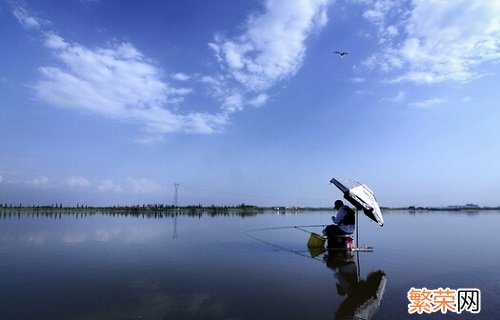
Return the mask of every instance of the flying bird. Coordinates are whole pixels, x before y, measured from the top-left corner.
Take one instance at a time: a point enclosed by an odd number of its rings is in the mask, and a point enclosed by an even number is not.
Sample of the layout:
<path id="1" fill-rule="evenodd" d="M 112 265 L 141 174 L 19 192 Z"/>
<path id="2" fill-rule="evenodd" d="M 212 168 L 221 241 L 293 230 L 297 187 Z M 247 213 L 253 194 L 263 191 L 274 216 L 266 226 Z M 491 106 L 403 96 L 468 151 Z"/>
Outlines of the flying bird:
<path id="1" fill-rule="evenodd" d="M 348 55 L 348 52 L 342 51 L 334 51 L 334 53 L 340 55 L 341 57 L 345 57 L 343 56 Z"/>

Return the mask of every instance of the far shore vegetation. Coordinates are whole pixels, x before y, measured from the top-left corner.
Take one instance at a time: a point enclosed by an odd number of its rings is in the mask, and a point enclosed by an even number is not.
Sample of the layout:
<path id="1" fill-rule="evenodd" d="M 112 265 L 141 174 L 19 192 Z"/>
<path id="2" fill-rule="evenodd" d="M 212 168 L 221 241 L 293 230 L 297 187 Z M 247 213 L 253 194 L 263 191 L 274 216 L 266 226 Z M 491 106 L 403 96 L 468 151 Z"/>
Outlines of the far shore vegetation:
<path id="1" fill-rule="evenodd" d="M 37 213 L 70 214 L 111 214 L 159 216 L 170 216 L 179 214 L 184 215 L 200 215 L 204 214 L 213 215 L 253 215 L 264 212 L 275 211 L 278 213 L 291 213 L 313 211 L 333 211 L 333 207 L 302 207 L 270 206 L 266 207 L 253 205 L 249 205 L 244 203 L 233 206 L 220 206 L 212 205 L 208 206 L 196 205 L 178 206 L 162 204 L 148 204 L 126 205 L 104 206 L 91 206 L 80 204 L 73 206 L 69 206 L 57 203 L 46 205 L 31 205 L 0 203 L 0 212 L 9 213 Z M 381 207 L 381 211 L 402 210 L 406 210 L 410 212 L 445 211 L 459 211 L 500 210 L 500 206 L 494 207 L 484 207 L 473 204 L 468 204 L 464 205 L 457 205 L 442 207 L 423 207 L 419 206 L 397 207 Z"/>

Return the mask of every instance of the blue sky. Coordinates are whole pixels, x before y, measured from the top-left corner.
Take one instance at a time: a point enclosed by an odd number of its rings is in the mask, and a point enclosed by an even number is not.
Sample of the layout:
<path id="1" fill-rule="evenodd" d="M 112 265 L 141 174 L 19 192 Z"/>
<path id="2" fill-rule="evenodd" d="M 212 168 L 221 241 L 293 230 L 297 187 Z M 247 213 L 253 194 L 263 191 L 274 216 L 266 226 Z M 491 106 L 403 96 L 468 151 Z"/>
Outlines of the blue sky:
<path id="1" fill-rule="evenodd" d="M 26 0 L 0 2 L 0 42 L 2 49 L 0 68 L 0 199 L 1 203 L 88 205 L 173 203 L 175 183 L 179 183 L 179 204 L 230 205 L 238 204 L 320 206 L 330 205 L 341 193 L 328 183 L 331 177 L 351 178 L 370 185 L 382 206 L 466 204 L 500 205 L 500 107 L 500 1 L 431 1 L 354 0 L 156 1 L 78 0 L 62 1 Z M 337 50 L 350 52 L 344 58 L 333 52 Z"/>

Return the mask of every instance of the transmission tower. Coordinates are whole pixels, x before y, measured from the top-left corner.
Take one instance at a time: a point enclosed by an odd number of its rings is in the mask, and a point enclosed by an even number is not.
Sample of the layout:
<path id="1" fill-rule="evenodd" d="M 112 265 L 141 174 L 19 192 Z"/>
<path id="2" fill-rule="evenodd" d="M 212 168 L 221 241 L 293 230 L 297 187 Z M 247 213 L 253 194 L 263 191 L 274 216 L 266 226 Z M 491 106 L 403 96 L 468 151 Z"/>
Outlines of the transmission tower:
<path id="1" fill-rule="evenodd" d="M 174 191 L 175 189 L 174 195 L 173 206 L 177 209 L 174 214 L 173 219 L 173 234 L 172 238 L 175 239 L 179 238 L 178 237 L 177 232 L 177 219 L 178 211 L 177 213 L 178 207 L 178 191 L 180 184 L 178 183 L 174 183 Z"/>
<path id="2" fill-rule="evenodd" d="M 174 183 L 174 187 L 175 191 L 174 196 L 173 205 L 174 207 L 178 207 L 178 190 L 180 185 L 178 184 L 180 183 Z"/>

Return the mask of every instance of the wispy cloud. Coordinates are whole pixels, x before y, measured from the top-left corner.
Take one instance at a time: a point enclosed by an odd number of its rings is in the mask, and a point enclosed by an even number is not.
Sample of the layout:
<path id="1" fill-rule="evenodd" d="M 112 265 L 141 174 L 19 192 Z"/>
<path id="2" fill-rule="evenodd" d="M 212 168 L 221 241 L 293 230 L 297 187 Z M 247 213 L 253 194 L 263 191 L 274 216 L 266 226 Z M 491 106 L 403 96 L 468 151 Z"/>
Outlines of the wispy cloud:
<path id="1" fill-rule="evenodd" d="M 222 73 L 215 77 L 207 77 L 203 80 L 211 84 L 215 95 L 222 101 L 223 108 L 229 112 L 241 110 L 246 106 L 262 106 L 268 99 L 266 91 L 280 81 L 287 79 L 295 74 L 300 68 L 306 52 L 306 41 L 308 37 L 326 24 L 327 20 L 326 12 L 330 0 L 308 0 L 298 1 L 276 0 L 269 0 L 264 2 L 264 9 L 262 13 L 251 15 L 248 19 L 241 34 L 231 37 L 218 34 L 210 45 L 214 52 L 221 67 Z"/>
<path id="2" fill-rule="evenodd" d="M 26 184 L 32 187 L 37 188 L 45 189 L 46 188 L 51 188 L 52 186 L 51 182 L 50 181 L 47 177 L 43 176 L 41 176 L 28 181 L 27 180 Z"/>
<path id="3" fill-rule="evenodd" d="M 139 178 L 127 177 L 122 183 L 118 183 L 114 181 L 109 179 L 101 180 L 98 185 L 97 188 L 98 191 L 106 193 L 114 193 L 121 192 L 131 194 L 157 194 L 164 191 L 164 188 L 159 184 L 151 180 L 144 178 Z"/>
<path id="4" fill-rule="evenodd" d="M 0 184 L 23 185 L 35 189 L 47 190 L 48 189 L 60 192 L 80 192 L 84 189 L 86 193 L 91 192 L 96 192 L 104 194 L 114 194 L 118 193 L 130 195 L 158 195 L 166 192 L 166 187 L 157 182 L 144 177 L 128 177 L 119 181 L 108 179 L 103 179 L 94 183 L 88 179 L 82 176 L 73 176 L 61 181 L 43 175 L 26 180 L 6 180 L 0 174 Z"/>
<path id="5" fill-rule="evenodd" d="M 329 0 L 306 0 L 302 1 L 270 0 L 265 2 L 265 9 L 264 13 L 252 16 L 248 19 L 244 33 L 229 39 L 222 36 L 217 36 L 211 46 L 215 51 L 220 62 L 230 75 L 247 89 L 255 91 L 259 91 L 267 89 L 279 81 L 295 74 L 301 65 L 306 49 L 305 41 L 309 35 L 327 22 L 326 11 Z"/>
<path id="6" fill-rule="evenodd" d="M 81 176 L 75 176 L 71 177 L 66 180 L 66 184 L 71 187 L 78 187 L 82 188 L 91 186 L 91 185 L 90 181 L 86 178 Z"/>
<path id="7" fill-rule="evenodd" d="M 400 102 L 405 100 L 406 94 L 404 91 L 400 90 L 395 96 L 386 99 L 386 101 L 387 101 L 395 103 Z"/>
<path id="8" fill-rule="evenodd" d="M 181 87 L 174 87 L 163 80 L 161 71 L 130 43 L 120 43 L 104 48 L 90 49 L 77 43 L 70 43 L 57 34 L 50 32 L 46 36 L 44 44 L 62 64 L 62 67 L 41 67 L 40 72 L 43 78 L 34 85 L 36 96 L 40 100 L 60 107 L 84 110 L 110 118 L 136 123 L 144 126 L 147 132 L 156 133 L 163 133 L 179 131 L 201 133 L 212 133 L 228 121 L 223 114 L 211 114 L 194 112 L 185 114 L 176 114 L 168 108 L 182 102 L 185 96 L 191 93 L 191 88 Z"/>
<path id="9" fill-rule="evenodd" d="M 350 79 L 352 83 L 363 83 L 367 80 L 365 78 L 359 77 L 353 77 Z"/>
<path id="10" fill-rule="evenodd" d="M 406 18 L 407 12 L 404 8 L 405 2 L 400 0 L 378 0 L 370 2 L 365 2 L 370 4 L 370 7 L 363 12 L 363 17 L 375 25 L 379 36 L 379 42 L 383 44 L 390 41 L 400 33 L 399 28 L 399 21 Z M 389 19 L 395 16 L 399 17 L 394 22 Z"/>
<path id="11" fill-rule="evenodd" d="M 441 98 L 433 98 L 425 100 L 422 101 L 409 103 L 410 106 L 418 108 L 429 108 L 434 107 L 443 103 L 447 101 L 446 100 Z"/>
<path id="12" fill-rule="evenodd" d="M 259 107 L 265 105 L 266 101 L 267 102 L 269 98 L 268 94 L 262 93 L 252 99 L 248 102 L 250 106 Z"/>
<path id="13" fill-rule="evenodd" d="M 102 47 L 90 48 L 77 42 L 69 41 L 52 30 L 46 30 L 40 19 L 30 15 L 25 8 L 18 7 L 13 10 L 15 15 L 23 26 L 40 31 L 46 49 L 52 52 L 58 64 L 39 67 L 41 78 L 32 85 L 37 99 L 42 102 L 63 108 L 82 110 L 109 118 L 139 125 L 145 132 L 147 136 L 136 140 L 142 143 L 160 142 L 162 135 L 172 132 L 211 133 L 220 131 L 229 121 L 231 113 L 240 111 L 249 106 L 258 107 L 264 105 L 269 99 L 266 91 L 278 82 L 294 75 L 300 69 L 306 50 L 306 39 L 327 22 L 326 10 L 330 0 L 303 0 L 299 1 L 275 0 L 265 0 L 262 12 L 249 16 L 241 34 L 229 38 L 220 34 L 208 45 L 214 50 L 220 68 L 218 73 L 210 75 L 189 75 L 182 72 L 164 75 L 161 68 L 131 43 L 119 41 Z M 208 87 L 215 106 L 212 111 L 197 112 L 197 106 L 186 106 L 185 100 L 200 83 L 205 91 Z"/>
<path id="14" fill-rule="evenodd" d="M 186 81 L 192 78 L 188 75 L 183 73 L 176 73 L 172 75 L 172 78 L 179 81 Z"/>
<path id="15" fill-rule="evenodd" d="M 29 14 L 28 13 L 25 8 L 19 6 L 15 6 L 13 9 L 13 13 L 14 15 L 22 26 L 28 29 L 40 29 L 42 26 L 43 20 L 39 18 Z"/>
<path id="16" fill-rule="evenodd" d="M 447 81 L 468 81 L 482 75 L 479 67 L 485 63 L 493 61 L 500 62 L 500 1 L 469 1 L 465 0 L 449 1 L 438 1 L 418 0 L 412 1 L 378 0 L 373 2 L 365 12 L 364 17 L 377 26 L 378 34 L 382 49 L 366 60 L 366 65 L 383 70 L 398 72 L 399 76 L 394 77 L 396 82 L 407 81 L 418 83 L 437 83 Z"/>
<path id="17" fill-rule="evenodd" d="M 97 187 L 100 192 L 122 192 L 123 190 L 123 188 L 118 184 L 111 180 L 107 179 L 100 181 L 98 187 Z"/>
<path id="18" fill-rule="evenodd" d="M 132 192 L 136 194 L 154 194 L 162 191 L 162 187 L 158 184 L 157 183 L 147 179 L 143 178 L 134 178 L 129 177 L 127 180 L 128 185 Z"/>

